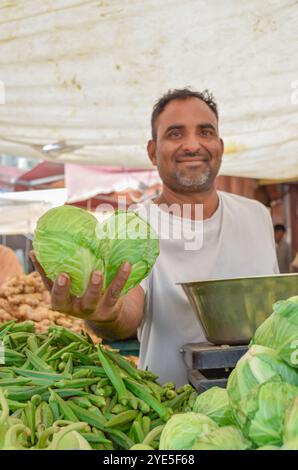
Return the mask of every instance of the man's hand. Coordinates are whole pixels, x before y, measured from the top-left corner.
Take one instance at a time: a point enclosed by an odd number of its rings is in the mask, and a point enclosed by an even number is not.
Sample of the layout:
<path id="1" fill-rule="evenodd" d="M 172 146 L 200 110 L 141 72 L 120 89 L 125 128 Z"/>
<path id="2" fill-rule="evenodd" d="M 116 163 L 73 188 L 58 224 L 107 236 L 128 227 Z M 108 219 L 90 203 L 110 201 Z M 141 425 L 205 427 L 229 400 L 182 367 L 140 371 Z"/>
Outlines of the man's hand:
<path id="1" fill-rule="evenodd" d="M 88 286 L 84 294 L 81 298 L 70 295 L 70 287 L 71 281 L 69 276 L 65 273 L 60 273 L 54 282 L 48 279 L 41 265 L 39 264 L 33 251 L 29 255 L 36 269 L 41 276 L 46 287 L 51 293 L 51 301 L 53 309 L 63 313 L 100 323 L 111 323 L 115 321 L 119 315 L 122 307 L 122 299 L 120 296 L 121 291 L 125 284 L 131 272 L 131 265 L 126 262 L 120 267 L 116 276 L 111 283 L 105 293 L 102 293 L 103 279 L 103 275 L 100 271 L 95 271 L 91 274 Z"/>

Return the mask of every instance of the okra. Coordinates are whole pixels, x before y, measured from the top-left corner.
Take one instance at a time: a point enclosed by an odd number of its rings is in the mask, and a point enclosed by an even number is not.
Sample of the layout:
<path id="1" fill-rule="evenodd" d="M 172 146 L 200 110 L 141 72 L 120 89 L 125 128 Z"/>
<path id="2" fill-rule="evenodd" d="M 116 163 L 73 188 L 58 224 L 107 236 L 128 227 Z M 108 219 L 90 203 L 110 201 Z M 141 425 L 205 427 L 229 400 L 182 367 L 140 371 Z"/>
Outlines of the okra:
<path id="1" fill-rule="evenodd" d="M 58 374 L 54 372 L 43 372 L 32 370 L 27 370 L 20 368 L 15 368 L 15 367 L 11 369 L 18 375 L 31 379 L 32 383 L 34 383 L 38 385 L 46 385 L 48 384 L 50 386 L 54 383 L 60 380 L 61 380 L 61 374 Z"/>
<path id="2" fill-rule="evenodd" d="M 28 320 L 23 322 L 14 324 L 12 330 L 14 333 L 17 332 L 22 332 L 35 333 L 35 322 L 30 320 Z"/>
<path id="3" fill-rule="evenodd" d="M 54 361 L 58 359 L 62 358 L 63 355 L 67 352 L 72 351 L 77 348 L 77 344 L 76 342 L 72 342 L 54 354 L 48 359 L 50 361 L 48 362 Z"/>
<path id="4" fill-rule="evenodd" d="M 0 420 L 0 427 L 5 423 L 9 415 L 9 408 L 7 400 L 1 387 L 0 389 L 0 402 L 2 413 L 1 411 Z"/>
<path id="5" fill-rule="evenodd" d="M 7 324 L 2 330 L 1 332 L 0 330 L 0 340 L 2 340 L 7 334 L 7 333 L 11 331 L 13 327 L 13 324 Z"/>
<path id="6" fill-rule="evenodd" d="M 27 344 L 29 349 L 32 353 L 36 354 L 36 353 L 38 349 L 38 343 L 36 337 L 34 335 L 30 335 L 27 340 Z"/>
<path id="7" fill-rule="evenodd" d="M 61 413 L 62 416 L 67 420 L 69 420 L 73 422 L 77 422 L 79 421 L 67 402 L 63 400 L 60 396 L 53 391 L 51 391 L 52 398 L 56 400 L 59 406 Z"/>
<path id="8" fill-rule="evenodd" d="M 138 408 L 142 413 L 146 414 L 150 412 L 150 407 L 146 402 L 139 398 L 138 401 Z"/>
<path id="9" fill-rule="evenodd" d="M 111 418 L 106 424 L 106 428 L 116 427 L 125 424 L 132 422 L 136 417 L 138 415 L 138 411 L 134 410 L 129 410 L 121 413 Z"/>
<path id="10" fill-rule="evenodd" d="M 60 326 L 53 326 L 49 327 L 48 331 L 53 334 L 56 338 L 68 343 L 70 342 L 74 342 L 82 344 L 89 347 L 90 345 L 89 341 L 84 338 L 83 336 L 65 328 Z"/>
<path id="11" fill-rule="evenodd" d="M 149 417 L 147 416 L 143 416 L 142 419 L 142 425 L 143 433 L 145 437 L 149 434 L 151 425 L 151 421 Z"/>
<path id="12" fill-rule="evenodd" d="M 24 403 L 8 399 L 7 401 L 10 411 L 14 412 L 18 410 L 24 409 L 26 407 L 26 403 Z"/>
<path id="13" fill-rule="evenodd" d="M 99 358 L 104 369 L 107 375 L 114 387 L 118 395 L 119 402 L 124 405 L 127 405 L 129 399 L 127 391 L 124 383 L 114 364 L 106 357 L 102 349 L 99 346 L 97 349 Z"/>
<path id="14" fill-rule="evenodd" d="M 46 392 L 48 387 L 47 386 L 35 387 L 29 387 L 23 386 L 25 387 L 21 387 L 7 388 L 7 397 L 12 400 L 19 401 L 26 401 L 30 400 L 33 395 L 37 394 L 41 395 L 45 392 Z"/>
<path id="15" fill-rule="evenodd" d="M 86 365 L 80 365 L 82 366 L 78 366 L 74 367 L 74 373 L 76 373 L 82 370 L 88 370 L 86 371 L 91 372 L 94 374 L 98 377 L 106 378 L 107 376 L 107 375 L 103 367 L 98 366 Z"/>
<path id="16" fill-rule="evenodd" d="M 35 408 L 32 402 L 31 401 L 27 403 L 27 404 L 23 411 L 24 411 L 26 418 L 27 425 L 30 430 L 31 433 L 30 434 L 31 444 L 34 445 L 36 433 L 35 432 Z"/>
<path id="17" fill-rule="evenodd" d="M 142 427 L 139 422 L 135 420 L 132 424 L 130 431 L 130 435 L 132 436 L 135 443 L 139 443 L 143 442 L 144 438 L 144 434 L 142 428 Z"/>
<path id="18" fill-rule="evenodd" d="M 106 405 L 106 399 L 103 397 L 92 395 L 91 394 L 87 396 L 87 398 L 91 403 L 99 408 L 100 408 Z"/>
<path id="19" fill-rule="evenodd" d="M 48 403 L 44 401 L 40 403 L 36 409 L 35 414 L 35 418 L 36 428 L 37 428 L 42 425 L 47 429 L 48 428 L 53 425 L 54 421 L 54 418 L 51 407 Z"/>
<path id="20" fill-rule="evenodd" d="M 11 365 L 16 366 L 14 365 L 21 366 L 24 364 L 25 360 L 25 359 L 24 355 L 18 352 L 5 348 L 4 353 L 4 361 L 7 366 Z"/>
<path id="21" fill-rule="evenodd" d="M 130 449 L 134 444 L 134 441 L 133 441 L 126 435 L 122 432 L 114 429 L 109 429 L 107 433 L 111 440 L 115 443 L 121 448 L 125 449 L 126 450 Z"/>
<path id="22" fill-rule="evenodd" d="M 70 380 L 64 379 L 60 380 L 55 383 L 55 386 L 59 388 L 82 388 L 86 386 L 89 386 L 98 382 L 100 378 L 94 378 L 92 379 L 82 379 Z"/>
<path id="23" fill-rule="evenodd" d="M 151 445 L 153 441 L 157 439 L 159 437 L 163 430 L 165 425 L 164 424 L 159 426 L 158 426 L 151 430 L 145 437 L 142 443 L 145 445 Z"/>
<path id="24" fill-rule="evenodd" d="M 104 444 L 109 444 L 112 442 L 106 438 L 102 432 L 102 435 L 97 435 L 93 433 L 81 433 L 82 436 L 91 444 L 91 443 Z"/>
<path id="25" fill-rule="evenodd" d="M 73 397 L 69 399 L 79 406 L 86 409 L 89 409 L 92 405 L 91 401 L 89 401 L 89 399 L 85 397 Z"/>
<path id="26" fill-rule="evenodd" d="M 25 353 L 30 362 L 37 371 L 42 371 L 42 372 L 46 371 L 51 372 L 53 371 L 51 367 L 44 361 L 39 357 L 32 353 L 29 349 L 25 349 Z"/>
<path id="27" fill-rule="evenodd" d="M 128 411 L 128 407 L 126 406 L 124 406 L 120 404 L 116 404 L 111 411 L 111 413 L 116 414 L 123 413 L 121 412 Z"/>
<path id="28" fill-rule="evenodd" d="M 99 416 L 89 409 L 88 411 L 82 408 L 74 403 L 70 401 L 68 402 L 69 406 L 72 410 L 76 416 L 78 420 L 87 422 L 90 425 L 95 427 L 100 430 L 104 431 L 105 427 L 106 420 L 103 416 Z"/>
<path id="29" fill-rule="evenodd" d="M 147 388 L 137 382 L 136 382 L 131 379 L 124 379 L 124 382 L 129 390 L 136 396 L 141 399 L 149 405 L 152 409 L 156 411 L 161 418 L 165 421 L 169 419 L 172 414 L 172 410 L 164 406 L 160 403 L 152 396 Z"/>
<path id="30" fill-rule="evenodd" d="M 4 330 L 8 328 L 8 327 L 12 327 L 16 322 L 16 320 L 10 320 L 10 321 L 0 324 L 0 333 Z"/>
<path id="31" fill-rule="evenodd" d="M 6 379 L 0 379 L 0 387 L 6 388 L 7 387 L 12 386 L 23 385 L 28 384 L 31 380 L 28 378 L 10 378 Z"/>
<path id="32" fill-rule="evenodd" d="M 134 379 L 137 381 L 141 381 L 142 383 L 142 379 L 139 374 L 137 370 L 128 360 L 124 358 L 120 355 L 114 352 L 112 352 L 106 349 L 105 352 L 108 357 L 112 360 L 121 368 L 127 373 Z"/>

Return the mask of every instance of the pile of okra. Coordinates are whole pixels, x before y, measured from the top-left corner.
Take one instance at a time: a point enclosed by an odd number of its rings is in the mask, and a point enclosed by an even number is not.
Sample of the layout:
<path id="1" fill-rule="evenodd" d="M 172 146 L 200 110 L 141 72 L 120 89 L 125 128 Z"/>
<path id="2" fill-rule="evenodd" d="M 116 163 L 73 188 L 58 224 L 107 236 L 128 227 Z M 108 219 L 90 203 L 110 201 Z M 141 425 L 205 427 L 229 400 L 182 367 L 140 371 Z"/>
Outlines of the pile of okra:
<path id="1" fill-rule="evenodd" d="M 120 355 L 118 351 L 106 349 L 99 345 L 95 346 L 86 331 L 79 334 L 59 326 L 51 326 L 46 333 L 36 334 L 34 322 L 28 321 L 21 323 L 11 321 L 0 325 L 0 339 L 4 352 L 0 366 L 0 386 L 5 394 L 11 415 L 22 420 L 31 432 L 33 446 L 40 430 L 50 427 L 57 421 L 88 423 L 88 429 L 81 433 L 94 449 L 104 450 L 127 449 L 138 443 L 149 443 L 152 447 L 157 448 L 160 434 L 165 423 L 173 413 L 191 411 L 197 395 L 189 383 L 175 391 L 175 384 L 168 383 L 161 386 L 157 381 L 158 377 L 151 372 L 138 370 L 135 365 Z"/>

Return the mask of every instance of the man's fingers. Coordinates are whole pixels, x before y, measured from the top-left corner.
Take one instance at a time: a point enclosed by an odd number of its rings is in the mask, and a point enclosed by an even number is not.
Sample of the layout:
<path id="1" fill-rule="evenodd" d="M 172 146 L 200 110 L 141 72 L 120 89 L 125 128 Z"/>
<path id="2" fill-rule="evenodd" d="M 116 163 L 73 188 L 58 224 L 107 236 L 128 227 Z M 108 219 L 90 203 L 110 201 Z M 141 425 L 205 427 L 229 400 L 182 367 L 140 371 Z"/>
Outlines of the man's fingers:
<path id="1" fill-rule="evenodd" d="M 131 272 L 131 265 L 126 261 L 119 269 L 117 274 L 111 283 L 106 292 L 104 296 L 104 306 L 111 307 L 115 305 L 119 299 L 121 291 L 125 284 Z"/>
<path id="2" fill-rule="evenodd" d="M 86 291 L 83 297 L 82 296 L 81 304 L 83 312 L 90 313 L 95 310 L 100 298 L 103 282 L 103 274 L 98 271 L 94 271 L 90 277 L 89 283 Z"/>
<path id="3" fill-rule="evenodd" d="M 42 267 L 38 261 L 35 255 L 34 251 L 30 251 L 29 254 L 29 256 L 36 270 L 40 275 L 42 278 L 43 282 L 48 290 L 51 291 L 53 286 L 53 282 L 47 277 Z"/>
<path id="4" fill-rule="evenodd" d="M 71 313 L 71 307 L 70 284 L 70 280 L 69 276 L 65 273 L 60 273 L 54 283 L 52 288 L 51 295 L 52 308 L 57 311 L 67 313 Z"/>

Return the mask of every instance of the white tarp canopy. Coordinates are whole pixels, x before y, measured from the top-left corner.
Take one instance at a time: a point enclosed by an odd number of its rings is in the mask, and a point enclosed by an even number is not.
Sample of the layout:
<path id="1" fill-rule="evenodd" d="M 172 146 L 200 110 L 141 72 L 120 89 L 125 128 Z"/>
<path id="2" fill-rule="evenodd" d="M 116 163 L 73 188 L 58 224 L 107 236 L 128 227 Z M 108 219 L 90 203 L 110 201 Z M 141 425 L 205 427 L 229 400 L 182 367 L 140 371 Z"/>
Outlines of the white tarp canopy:
<path id="1" fill-rule="evenodd" d="M 64 204 L 67 198 L 67 192 L 65 188 L 60 189 L 40 190 L 33 191 L 0 193 L 0 235 L 23 234 L 31 234 L 34 232 L 37 220 L 41 216 L 48 210 L 54 207 Z"/>
<path id="2" fill-rule="evenodd" d="M 2 0 L 0 7 L 0 79 L 5 89 L 5 104 L 0 105 L 0 153 L 32 157 L 53 159 L 57 161 L 143 168 L 152 168 L 145 149 L 150 132 L 149 122 L 152 106 L 158 97 L 170 88 L 189 86 L 199 90 L 207 88 L 213 92 L 219 104 L 221 134 L 227 144 L 221 174 L 273 179 L 298 178 L 298 2 L 291 0 L 183 0 L 64 0 Z M 60 150 L 53 147 L 42 147 L 57 142 L 61 142 Z"/>

